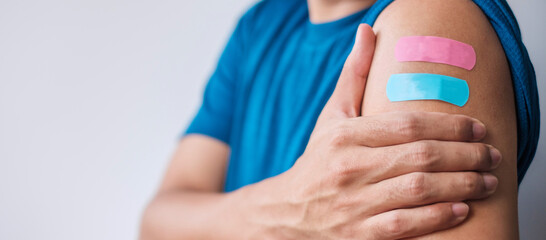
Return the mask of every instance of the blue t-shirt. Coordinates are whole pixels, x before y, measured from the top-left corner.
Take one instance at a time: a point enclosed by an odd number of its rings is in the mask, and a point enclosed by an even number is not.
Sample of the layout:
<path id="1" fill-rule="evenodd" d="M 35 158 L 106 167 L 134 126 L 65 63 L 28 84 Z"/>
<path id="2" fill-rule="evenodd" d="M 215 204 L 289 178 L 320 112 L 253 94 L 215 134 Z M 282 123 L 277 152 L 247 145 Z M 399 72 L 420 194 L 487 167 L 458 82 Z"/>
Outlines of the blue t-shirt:
<path id="1" fill-rule="evenodd" d="M 333 91 L 346 58 L 351 50 L 358 25 L 363 22 L 373 25 L 378 15 L 393 0 L 379 0 L 371 7 L 339 20 L 322 24 L 314 24 L 309 21 L 307 0 L 266 0 L 258 3 L 241 18 L 222 55 L 215 70 L 206 87 L 202 106 L 187 130 L 186 134 L 199 133 L 218 139 L 228 144 L 231 150 L 224 190 L 231 191 L 282 173 L 291 167 L 304 150 L 319 114 Z M 533 157 L 538 139 L 538 99 L 534 72 L 513 17 L 507 5 L 490 5 L 491 0 L 475 0 L 490 19 L 501 40 L 511 65 L 518 112 L 518 174 L 521 179 Z M 496 23 L 494 16 L 502 16 Z"/>

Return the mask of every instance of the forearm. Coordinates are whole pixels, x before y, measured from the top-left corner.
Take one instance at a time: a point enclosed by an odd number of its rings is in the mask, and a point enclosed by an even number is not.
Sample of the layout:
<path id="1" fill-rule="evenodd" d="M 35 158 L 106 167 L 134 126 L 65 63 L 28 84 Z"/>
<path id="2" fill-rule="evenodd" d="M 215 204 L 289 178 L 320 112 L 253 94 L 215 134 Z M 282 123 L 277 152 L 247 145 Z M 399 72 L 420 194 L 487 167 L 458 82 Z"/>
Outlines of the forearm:
<path id="1" fill-rule="evenodd" d="M 242 237 L 233 235 L 238 232 L 231 233 L 229 229 L 240 229 L 241 219 L 237 217 L 237 201 L 233 200 L 237 197 L 237 193 L 219 193 L 205 192 L 183 191 L 174 191 L 160 194 L 154 198 L 145 211 L 142 219 L 141 234 L 141 240 L 154 239 L 168 240 L 181 239 L 219 239 L 222 237 L 229 239 L 228 235 L 234 238 Z"/>
<path id="2" fill-rule="evenodd" d="M 288 208 L 276 204 L 278 199 L 272 190 L 271 183 L 275 179 L 268 179 L 229 193 L 224 193 L 183 190 L 160 193 L 154 198 L 145 211 L 142 219 L 141 234 L 141 240 L 153 239 L 158 240 L 203 239 L 251 239 L 258 236 L 263 239 L 272 234 L 278 234 L 274 227 L 281 221 L 278 217 L 281 212 L 289 212 L 281 210 Z M 291 214 L 282 214 L 284 218 Z"/>

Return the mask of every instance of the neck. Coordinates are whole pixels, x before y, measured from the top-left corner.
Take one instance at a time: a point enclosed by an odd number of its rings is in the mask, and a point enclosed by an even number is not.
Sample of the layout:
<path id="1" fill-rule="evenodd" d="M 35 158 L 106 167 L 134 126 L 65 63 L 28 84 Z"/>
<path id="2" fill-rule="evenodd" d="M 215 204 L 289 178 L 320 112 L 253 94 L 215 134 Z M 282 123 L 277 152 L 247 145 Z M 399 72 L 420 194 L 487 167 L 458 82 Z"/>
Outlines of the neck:
<path id="1" fill-rule="evenodd" d="M 376 0 L 307 0 L 308 4 L 310 21 L 313 23 L 321 23 L 333 21 L 350 15 L 366 8 L 372 5 Z"/>

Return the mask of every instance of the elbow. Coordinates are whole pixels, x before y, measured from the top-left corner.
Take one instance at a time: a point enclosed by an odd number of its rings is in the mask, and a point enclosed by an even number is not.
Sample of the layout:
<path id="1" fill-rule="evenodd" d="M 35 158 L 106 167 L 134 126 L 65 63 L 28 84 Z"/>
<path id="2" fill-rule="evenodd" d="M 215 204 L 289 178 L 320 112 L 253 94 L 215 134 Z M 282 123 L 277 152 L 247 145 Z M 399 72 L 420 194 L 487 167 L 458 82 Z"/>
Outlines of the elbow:
<path id="1" fill-rule="evenodd" d="M 157 197 L 155 197 L 145 208 L 142 213 L 140 222 L 139 235 L 139 240 L 164 239 L 159 235 L 158 226 L 160 220 L 161 222 L 161 217 L 159 216 L 158 205 Z"/>

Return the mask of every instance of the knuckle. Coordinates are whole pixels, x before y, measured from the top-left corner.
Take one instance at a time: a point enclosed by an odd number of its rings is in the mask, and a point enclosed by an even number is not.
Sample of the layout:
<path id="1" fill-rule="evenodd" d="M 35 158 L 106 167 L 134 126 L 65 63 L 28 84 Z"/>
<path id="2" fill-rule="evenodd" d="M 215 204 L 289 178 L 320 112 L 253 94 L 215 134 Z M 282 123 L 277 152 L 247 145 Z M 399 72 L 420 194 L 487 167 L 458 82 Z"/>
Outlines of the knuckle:
<path id="1" fill-rule="evenodd" d="M 472 158 L 474 164 L 472 165 L 473 169 L 481 169 L 486 168 L 490 161 L 489 160 L 489 148 L 484 144 L 479 143 L 474 145 L 474 149 L 473 149 L 471 158 Z"/>
<path id="2" fill-rule="evenodd" d="M 332 162 L 329 167 L 332 176 L 331 178 L 337 182 L 339 182 L 345 179 L 347 175 L 349 175 L 352 171 L 351 165 L 347 163 L 347 161 L 340 159 L 337 160 Z"/>
<path id="3" fill-rule="evenodd" d="M 472 193 L 479 192 L 481 188 L 481 186 L 482 178 L 480 174 L 473 172 L 467 172 L 461 177 L 462 181 L 462 187 L 465 191 L 466 192 Z"/>
<path id="4" fill-rule="evenodd" d="M 335 226 L 334 226 L 332 230 L 339 236 L 343 239 L 358 239 L 358 236 L 361 234 L 355 226 L 352 226 L 355 224 L 340 224 Z"/>
<path id="5" fill-rule="evenodd" d="M 338 170 L 331 170 L 325 177 L 323 181 L 324 181 L 322 185 L 326 187 L 327 186 L 330 188 L 336 189 L 343 185 L 346 181 L 346 179 L 345 174 L 342 173 Z"/>
<path id="6" fill-rule="evenodd" d="M 447 211 L 445 211 L 445 209 L 440 206 L 436 206 L 428 208 L 427 208 L 426 212 L 426 216 L 428 217 L 431 224 L 434 225 L 438 226 L 444 224 L 444 222 L 445 222 L 447 218 L 448 220 L 451 212 L 453 212 L 451 210 Z"/>
<path id="7" fill-rule="evenodd" d="M 345 123 L 339 123 L 334 126 L 329 138 L 330 145 L 336 147 L 342 146 L 348 143 L 352 132 L 350 127 Z"/>
<path id="8" fill-rule="evenodd" d="M 384 230 L 386 234 L 387 235 L 392 236 L 396 236 L 403 235 L 405 230 L 405 225 L 403 217 L 400 213 L 396 212 L 393 212 L 388 218 L 384 226 Z"/>
<path id="9" fill-rule="evenodd" d="M 421 132 L 421 123 L 419 118 L 417 114 L 415 113 L 409 113 L 411 114 L 406 114 L 402 116 L 398 124 L 398 131 L 401 135 L 410 140 L 414 140 L 419 139 L 422 133 Z"/>
<path id="10" fill-rule="evenodd" d="M 335 188 L 339 188 L 347 185 L 354 179 L 353 177 L 356 172 L 358 172 L 358 169 L 354 167 L 350 160 L 344 159 L 334 159 L 336 160 L 331 162 L 328 166 L 328 173 L 325 180 L 327 185 L 331 186 Z"/>
<path id="11" fill-rule="evenodd" d="M 417 165 L 421 167 L 425 170 L 429 170 L 433 169 L 438 162 L 439 158 L 439 153 L 432 142 L 426 141 L 421 141 L 415 143 L 412 149 L 411 158 L 415 163 Z"/>
<path id="12" fill-rule="evenodd" d="M 426 176 L 424 173 L 418 172 L 420 173 L 412 173 L 409 177 L 408 183 L 406 187 L 407 189 L 406 193 L 410 197 L 416 201 L 420 202 L 426 200 L 429 196 L 426 185 Z"/>
<path id="13" fill-rule="evenodd" d="M 453 126 L 454 136 L 458 139 L 472 139 L 472 134 L 473 136 L 472 129 L 472 124 L 471 120 L 466 117 L 462 116 L 456 116 L 452 126 Z"/>

